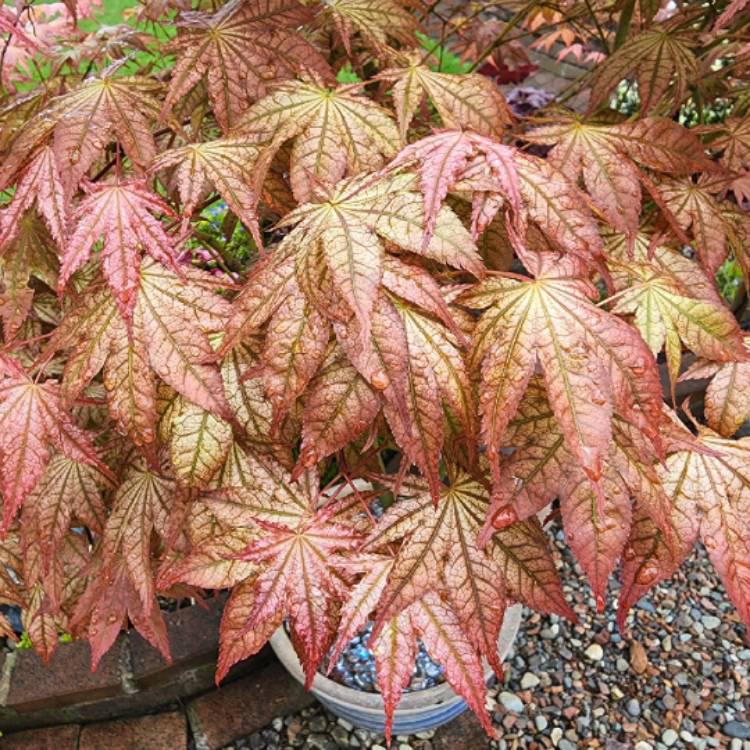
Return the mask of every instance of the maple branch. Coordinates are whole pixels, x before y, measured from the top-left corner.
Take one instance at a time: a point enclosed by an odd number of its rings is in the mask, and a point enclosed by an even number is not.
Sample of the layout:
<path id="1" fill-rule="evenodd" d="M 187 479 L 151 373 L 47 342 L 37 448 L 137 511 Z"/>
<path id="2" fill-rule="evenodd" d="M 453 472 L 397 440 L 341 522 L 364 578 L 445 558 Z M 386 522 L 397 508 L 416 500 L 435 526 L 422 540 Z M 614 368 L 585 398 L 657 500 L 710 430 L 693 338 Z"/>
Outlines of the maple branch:
<path id="1" fill-rule="evenodd" d="M 607 38 L 596 14 L 591 4 L 590 0 L 584 0 L 585 4 L 594 23 L 595 24 L 600 41 L 606 53 L 609 54 L 610 50 L 609 44 Z"/>

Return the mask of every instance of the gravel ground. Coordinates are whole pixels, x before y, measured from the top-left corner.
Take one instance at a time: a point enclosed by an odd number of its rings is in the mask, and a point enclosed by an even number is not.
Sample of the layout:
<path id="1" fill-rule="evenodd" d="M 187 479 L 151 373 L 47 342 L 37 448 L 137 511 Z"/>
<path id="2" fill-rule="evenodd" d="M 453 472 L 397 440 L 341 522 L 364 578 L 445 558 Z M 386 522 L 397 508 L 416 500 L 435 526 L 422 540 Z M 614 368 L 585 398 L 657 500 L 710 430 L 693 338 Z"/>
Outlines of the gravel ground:
<path id="1" fill-rule="evenodd" d="M 489 707 L 501 739 L 490 746 L 502 750 L 557 748 L 564 750 L 600 748 L 607 750 L 663 750 L 667 748 L 750 750 L 750 648 L 743 642 L 744 631 L 703 551 L 700 547 L 676 575 L 639 604 L 629 618 L 630 634 L 621 637 L 615 626 L 613 610 L 598 616 L 588 587 L 563 547 L 559 531 L 555 539 L 561 551 L 566 593 L 580 619 L 575 626 L 557 617 L 527 612 L 502 684 L 490 688 Z M 226 748 L 261 750 L 335 750 L 344 746 L 382 750 L 384 738 L 353 728 L 316 705 L 294 716 L 280 717 L 265 729 Z M 392 746 L 398 750 L 433 750 L 432 734 L 395 738 Z M 617 591 L 613 584 L 609 606 L 612 610 Z"/>

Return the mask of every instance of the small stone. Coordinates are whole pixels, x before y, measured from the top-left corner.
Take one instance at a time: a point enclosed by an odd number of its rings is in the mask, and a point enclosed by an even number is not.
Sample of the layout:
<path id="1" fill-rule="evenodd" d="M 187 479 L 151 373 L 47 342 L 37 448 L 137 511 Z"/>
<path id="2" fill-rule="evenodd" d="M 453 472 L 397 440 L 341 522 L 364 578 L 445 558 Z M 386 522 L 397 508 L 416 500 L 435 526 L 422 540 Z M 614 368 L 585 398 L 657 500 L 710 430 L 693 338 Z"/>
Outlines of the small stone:
<path id="1" fill-rule="evenodd" d="M 600 661 L 603 657 L 604 653 L 601 645 L 597 643 L 593 643 L 586 649 L 585 654 L 590 660 L 595 661 Z"/>
<path id="2" fill-rule="evenodd" d="M 330 732 L 331 736 L 337 743 L 341 747 L 346 747 L 349 743 L 349 732 L 341 725 L 338 724 L 332 728 Z"/>
<path id="3" fill-rule="evenodd" d="M 344 719 L 339 717 L 337 720 L 337 724 L 346 730 L 347 732 L 351 732 L 354 728 L 352 724 Z"/>
<path id="4" fill-rule="evenodd" d="M 679 737 L 677 733 L 674 729 L 669 728 L 664 731 L 661 736 L 661 741 L 668 747 L 672 747 L 678 741 Z"/>
<path id="5" fill-rule="evenodd" d="M 308 721 L 308 726 L 311 733 L 322 733 L 326 731 L 327 725 L 328 723 L 325 717 L 321 716 L 315 716 Z"/>
<path id="6" fill-rule="evenodd" d="M 653 746 L 647 742 L 645 741 L 639 741 L 635 746 L 634 750 L 653 750 Z"/>
<path id="7" fill-rule="evenodd" d="M 648 666 L 648 659 L 644 646 L 637 641 L 632 641 L 630 648 L 630 664 L 633 670 L 638 674 L 643 674 L 646 670 Z"/>
<path id="8" fill-rule="evenodd" d="M 662 702 L 667 710 L 672 710 L 677 706 L 677 701 L 675 697 L 671 694 L 665 694 L 663 698 L 662 697 Z"/>
<path id="9" fill-rule="evenodd" d="M 563 737 L 563 730 L 559 727 L 554 727 L 551 732 L 550 737 L 554 746 L 557 747 L 559 743 Z"/>
<path id="10" fill-rule="evenodd" d="M 576 750 L 576 744 L 568 739 L 561 739 L 557 747 L 561 750 Z"/>
<path id="11" fill-rule="evenodd" d="M 524 709 L 524 705 L 520 698 L 511 692 L 502 691 L 499 696 L 499 700 L 506 710 L 516 713 L 522 713 Z"/>
<path id="12" fill-rule="evenodd" d="M 626 705 L 626 709 L 629 714 L 634 717 L 638 717 L 641 712 L 641 707 L 639 701 L 636 699 L 629 699 Z"/>
<path id="13" fill-rule="evenodd" d="M 521 680 L 521 688 L 525 690 L 527 689 L 531 689 L 539 685 L 540 679 L 535 674 L 530 672 L 526 672 L 523 676 Z"/>
<path id="14" fill-rule="evenodd" d="M 328 735 L 317 733 L 309 735 L 303 747 L 306 750 L 338 750 L 337 743 Z"/>
<path id="15" fill-rule="evenodd" d="M 750 725 L 737 721 L 732 720 L 725 723 L 722 729 L 723 734 L 729 737 L 741 739 L 745 740 L 750 738 Z"/>
<path id="16" fill-rule="evenodd" d="M 709 630 L 712 630 L 717 628 L 721 625 L 721 621 L 719 617 L 709 615 L 705 615 L 701 617 L 701 622 L 704 627 Z"/>
<path id="17" fill-rule="evenodd" d="M 282 732 L 284 726 L 283 719 L 279 717 L 278 717 L 273 720 L 272 725 L 273 729 L 278 732 Z"/>
<path id="18" fill-rule="evenodd" d="M 620 672 L 625 672 L 629 669 L 629 665 L 627 661 L 622 657 L 618 657 L 616 661 L 616 669 Z"/>
<path id="19" fill-rule="evenodd" d="M 556 638 L 559 632 L 559 626 L 556 622 L 548 628 L 542 629 L 540 633 L 542 639 L 549 640 Z"/>
<path id="20" fill-rule="evenodd" d="M 731 741 L 730 746 L 730 750 L 743 750 L 743 743 L 741 739 L 737 738 L 733 738 Z"/>
<path id="21" fill-rule="evenodd" d="M 398 750 L 412 750 L 411 746 L 407 743 L 400 743 L 398 747 Z"/>
<path id="22" fill-rule="evenodd" d="M 544 732 L 548 726 L 548 722 L 546 718 L 542 715 L 537 715 L 534 720 L 535 727 L 538 732 Z"/>

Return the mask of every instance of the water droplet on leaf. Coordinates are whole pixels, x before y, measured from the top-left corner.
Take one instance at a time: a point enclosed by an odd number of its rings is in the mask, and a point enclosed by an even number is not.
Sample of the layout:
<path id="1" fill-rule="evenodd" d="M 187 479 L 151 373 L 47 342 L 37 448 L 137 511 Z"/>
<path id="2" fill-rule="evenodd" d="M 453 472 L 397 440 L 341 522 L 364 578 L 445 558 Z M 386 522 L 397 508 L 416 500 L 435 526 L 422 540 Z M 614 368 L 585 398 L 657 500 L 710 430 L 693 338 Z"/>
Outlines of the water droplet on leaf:
<path id="1" fill-rule="evenodd" d="M 511 506 L 504 506 L 495 513 L 492 520 L 492 524 L 495 529 L 502 529 L 518 521 L 518 515 L 515 509 Z"/>
<path id="2" fill-rule="evenodd" d="M 386 373 L 382 371 L 378 371 L 372 375 L 371 380 L 372 385 L 378 390 L 385 390 L 390 384 L 390 380 Z"/>
<path id="3" fill-rule="evenodd" d="M 639 570 L 636 576 L 636 581 L 638 584 L 646 586 L 655 582 L 659 575 L 658 567 L 653 563 L 645 563 Z"/>

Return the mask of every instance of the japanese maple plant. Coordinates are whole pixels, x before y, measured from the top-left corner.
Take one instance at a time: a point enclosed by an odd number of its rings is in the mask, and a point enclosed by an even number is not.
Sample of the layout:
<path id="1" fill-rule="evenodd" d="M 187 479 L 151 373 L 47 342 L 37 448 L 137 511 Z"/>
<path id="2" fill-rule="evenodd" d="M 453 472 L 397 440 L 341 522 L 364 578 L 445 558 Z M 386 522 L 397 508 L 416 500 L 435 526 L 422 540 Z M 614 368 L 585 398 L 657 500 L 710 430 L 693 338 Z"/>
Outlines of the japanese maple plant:
<path id="1" fill-rule="evenodd" d="M 130 10 L 129 23 L 83 33 L 71 0 L 58 33 L 44 34 L 31 3 L 1 6 L 0 235 L 2 346 L 0 353 L 0 489 L 2 497 L 0 600 L 21 609 L 23 626 L 36 651 L 49 660 L 63 632 L 90 641 L 94 668 L 124 627 L 131 626 L 169 658 L 164 606 L 226 592 L 217 680 L 286 625 L 309 684 L 367 623 L 388 721 L 409 681 L 419 638 L 488 731 L 483 661 L 499 673 L 498 634 L 509 602 L 572 618 L 541 518 L 556 517 L 601 609 L 611 575 L 620 575 L 619 619 L 702 542 L 742 620 L 750 623 L 750 438 L 736 436 L 750 416 L 750 343 L 742 331 L 746 294 L 716 280 L 750 273 L 750 16 L 743 1 L 680 4 L 627 0 L 513 4 L 430 3 L 390 0 L 232 0 L 228 3 L 148 0 Z M 554 102 L 529 117 L 514 115 L 501 89 L 533 72 L 530 44 L 580 61 L 580 74 Z M 676 396 L 697 380 L 693 402 Z"/>

